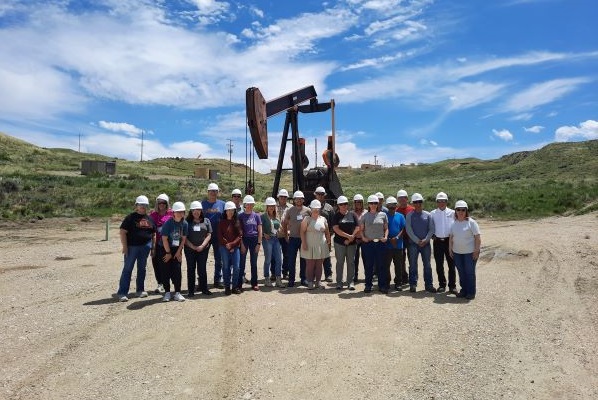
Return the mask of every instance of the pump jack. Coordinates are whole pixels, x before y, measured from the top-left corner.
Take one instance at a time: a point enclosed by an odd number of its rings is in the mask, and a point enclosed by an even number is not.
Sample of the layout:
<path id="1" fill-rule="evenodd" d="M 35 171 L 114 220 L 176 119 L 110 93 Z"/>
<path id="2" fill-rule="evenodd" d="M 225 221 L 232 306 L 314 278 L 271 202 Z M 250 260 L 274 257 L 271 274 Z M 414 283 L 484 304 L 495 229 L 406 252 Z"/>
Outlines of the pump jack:
<path id="1" fill-rule="evenodd" d="M 303 191 L 307 202 L 314 198 L 314 192 L 317 186 L 322 186 L 326 189 L 328 198 L 335 201 L 342 193 L 342 189 L 334 168 L 338 165 L 338 157 L 335 152 L 335 127 L 334 112 L 335 104 L 333 99 L 326 103 L 318 103 L 317 94 L 313 86 L 308 86 L 266 102 L 259 89 L 254 87 L 248 88 L 246 92 L 246 109 L 247 121 L 256 153 L 260 159 L 268 159 L 267 119 L 286 110 L 286 117 L 282 137 L 275 178 L 271 196 L 276 198 L 279 188 L 282 171 L 290 169 L 283 169 L 283 164 L 287 142 L 291 141 L 292 153 L 292 164 L 293 192 L 297 190 Z M 325 152 L 326 167 L 316 167 L 308 170 L 304 176 L 304 170 L 309 166 L 309 161 L 305 153 L 305 140 L 299 137 L 298 120 L 298 112 L 305 113 L 323 112 L 331 109 L 332 117 L 332 133 L 328 141 L 328 147 Z M 289 127 L 291 131 L 291 137 L 289 140 Z M 300 104 L 309 101 L 307 105 Z"/>

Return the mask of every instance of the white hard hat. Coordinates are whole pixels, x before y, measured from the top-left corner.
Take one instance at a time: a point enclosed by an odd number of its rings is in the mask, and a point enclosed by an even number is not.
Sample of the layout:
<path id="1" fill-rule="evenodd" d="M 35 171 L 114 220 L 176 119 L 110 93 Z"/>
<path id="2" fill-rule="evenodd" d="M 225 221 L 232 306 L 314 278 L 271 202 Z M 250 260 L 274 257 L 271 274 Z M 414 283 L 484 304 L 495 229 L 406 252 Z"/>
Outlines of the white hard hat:
<path id="1" fill-rule="evenodd" d="M 236 188 L 235 190 L 234 188 L 231 194 L 231 196 L 234 195 L 242 195 L 242 194 L 241 190 Z"/>
<path id="2" fill-rule="evenodd" d="M 326 190 L 321 186 L 319 186 L 315 189 L 314 193 L 322 194 L 326 194 Z"/>
<path id="3" fill-rule="evenodd" d="M 356 194 L 355 196 L 354 194 L 353 201 L 363 201 L 364 199 L 362 195 L 360 194 Z"/>
<path id="4" fill-rule="evenodd" d="M 147 197 L 143 195 L 141 195 L 136 198 L 135 204 L 140 205 L 149 205 L 149 201 Z"/>
<path id="5" fill-rule="evenodd" d="M 439 192 L 436 197 L 436 201 L 440 200 L 444 200 L 448 201 L 448 197 L 446 193 L 442 192 Z"/>
<path id="6" fill-rule="evenodd" d="M 175 212 L 183 212 L 186 210 L 183 202 L 174 202 L 172 206 L 172 211 Z"/>
<path id="7" fill-rule="evenodd" d="M 321 209 L 321 204 L 319 200 L 314 199 L 314 200 L 311 201 L 310 206 L 311 209 Z"/>
<path id="8" fill-rule="evenodd" d="M 227 201 L 225 204 L 224 210 L 236 210 L 237 208 L 236 204 L 235 203 L 231 201 Z"/>
<path id="9" fill-rule="evenodd" d="M 458 200 L 455 204 L 455 208 L 468 208 L 468 206 L 466 202 L 462 200 Z"/>
<path id="10" fill-rule="evenodd" d="M 389 196 L 386 200 L 386 204 L 389 205 L 395 204 L 396 206 L 397 202 L 397 199 L 395 197 L 391 196 Z"/>
<path id="11" fill-rule="evenodd" d="M 169 196 L 167 194 L 163 193 L 159 195 L 158 195 L 156 199 L 156 201 L 167 201 L 165 202 L 169 203 Z"/>
<path id="12" fill-rule="evenodd" d="M 402 189 L 397 192 L 397 198 L 404 197 L 408 197 L 408 195 L 407 191 L 406 191 Z"/>
<path id="13" fill-rule="evenodd" d="M 294 200 L 295 199 L 299 199 L 298 198 L 304 199 L 304 195 L 302 191 L 295 191 L 293 195 Z"/>
<path id="14" fill-rule="evenodd" d="M 383 193 L 379 192 L 378 192 L 375 194 L 378 198 L 383 200 L 384 198 L 384 197 Z"/>
<path id="15" fill-rule="evenodd" d="M 243 204 L 255 204 L 255 200 L 253 196 L 249 195 L 246 195 L 243 200 Z"/>
<path id="16" fill-rule="evenodd" d="M 413 202 L 418 201 L 422 201 L 424 200 L 423 196 L 419 193 L 413 193 L 411 201 Z"/>
<path id="17" fill-rule="evenodd" d="M 337 200 L 337 204 L 348 204 L 348 198 L 345 196 L 339 196 Z"/>
<path id="18" fill-rule="evenodd" d="M 276 200 L 272 197 L 267 197 L 265 201 L 265 206 L 276 206 Z"/>
<path id="19" fill-rule="evenodd" d="M 280 189 L 278 193 L 277 197 L 282 197 L 280 196 L 288 197 L 289 195 L 288 191 L 285 189 Z"/>
<path id="20" fill-rule="evenodd" d="M 216 190 L 214 191 L 219 191 L 219 188 L 217 184 L 215 183 L 210 183 L 208 186 L 207 190 L 209 191 Z"/>
<path id="21" fill-rule="evenodd" d="M 368 198 L 368 203 L 379 203 L 379 199 L 377 195 L 373 194 L 375 195 L 370 195 Z"/>
<path id="22" fill-rule="evenodd" d="M 197 201 L 192 201 L 189 208 L 191 209 L 189 210 L 202 210 L 203 208 L 201 202 Z"/>

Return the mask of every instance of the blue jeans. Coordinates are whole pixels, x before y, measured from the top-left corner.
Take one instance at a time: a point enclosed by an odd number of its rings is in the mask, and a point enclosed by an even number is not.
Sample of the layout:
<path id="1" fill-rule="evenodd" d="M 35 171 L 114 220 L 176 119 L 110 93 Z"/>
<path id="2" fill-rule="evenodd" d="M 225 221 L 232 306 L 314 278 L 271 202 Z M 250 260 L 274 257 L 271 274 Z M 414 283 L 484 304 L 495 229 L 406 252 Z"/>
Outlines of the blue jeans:
<path id="1" fill-rule="evenodd" d="M 409 260 L 409 284 L 416 287 L 418 279 L 418 257 L 420 253 L 424 268 L 424 282 L 426 288 L 433 287 L 433 278 L 431 264 L 431 246 L 429 242 L 425 246 L 421 247 L 416 243 L 410 241 L 408 254 Z"/>
<path id="2" fill-rule="evenodd" d="M 388 289 L 388 278 L 385 271 L 384 265 L 384 261 L 386 249 L 386 244 L 381 242 L 375 242 L 371 241 L 366 243 L 365 242 L 361 244 L 361 249 L 363 254 L 365 277 L 365 285 L 366 289 L 371 289 L 373 285 L 372 281 L 373 277 L 374 271 L 378 271 L 378 285 L 381 290 Z"/>
<path id="3" fill-rule="evenodd" d="M 271 239 L 263 239 L 264 259 L 263 269 L 264 271 L 264 277 L 267 278 L 270 276 L 270 269 L 271 263 L 274 267 L 274 275 L 280 278 L 281 274 L 282 260 L 282 256 L 281 247 L 278 238 L 274 237 L 269 238 Z"/>
<path id="4" fill-rule="evenodd" d="M 144 292 L 144 283 L 146 272 L 147 259 L 150 252 L 151 242 L 146 243 L 148 244 L 136 246 L 128 246 L 128 250 L 126 255 L 123 255 L 124 260 L 124 264 L 119 283 L 119 288 L 117 294 L 120 296 L 125 296 L 128 294 L 130 287 L 130 283 L 135 262 L 137 262 L 136 291 L 139 292 Z"/>
<path id="5" fill-rule="evenodd" d="M 214 255 L 214 284 L 222 282 L 222 269 L 223 265 L 222 260 L 221 253 L 219 250 L 219 246 L 218 237 L 216 231 L 214 231 L 211 236 L 210 245 L 212 247 Z M 209 251 L 209 247 L 205 250 Z"/>
<path id="6" fill-rule="evenodd" d="M 473 260 L 473 253 L 463 254 L 453 253 L 453 257 L 456 268 L 458 272 L 461 288 L 461 293 L 465 296 L 476 296 L 476 271 L 475 271 L 477 260 Z"/>
<path id="7" fill-rule="evenodd" d="M 232 283 L 232 287 L 240 287 L 242 282 L 242 275 L 240 275 L 240 249 L 236 246 L 231 253 L 225 246 L 221 245 L 220 244 L 219 249 L 220 256 L 223 263 L 222 273 L 224 280 L 224 284 L 226 288 L 230 288 Z M 232 270 L 232 277 L 231 274 L 231 268 Z"/>
<path id="8" fill-rule="evenodd" d="M 289 284 L 294 284 L 295 280 L 296 272 L 296 259 L 301 247 L 301 238 L 290 237 L 288 244 L 288 258 Z M 303 283 L 306 279 L 306 274 L 305 259 L 300 257 L 300 278 Z"/>
<path id="9" fill-rule="evenodd" d="M 282 273 L 284 274 L 288 274 L 288 243 L 285 238 L 278 238 L 278 239 L 282 254 Z"/>
<path id="10" fill-rule="evenodd" d="M 240 258 L 240 275 L 242 278 L 245 274 L 245 268 L 247 253 L 249 253 L 250 257 L 251 281 L 251 285 L 252 287 L 257 285 L 257 263 L 258 251 L 257 253 L 256 248 L 258 241 L 258 237 L 251 237 L 243 236 L 242 240 L 244 245 L 246 249 L 246 253 L 241 253 Z"/>

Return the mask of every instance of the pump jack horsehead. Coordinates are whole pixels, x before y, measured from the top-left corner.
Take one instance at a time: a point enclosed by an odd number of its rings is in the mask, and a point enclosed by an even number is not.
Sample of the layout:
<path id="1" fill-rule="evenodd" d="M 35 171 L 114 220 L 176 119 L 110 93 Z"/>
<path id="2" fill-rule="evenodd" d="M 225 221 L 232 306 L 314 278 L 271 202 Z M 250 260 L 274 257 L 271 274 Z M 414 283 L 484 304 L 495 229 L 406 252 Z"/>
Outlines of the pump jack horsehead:
<path id="1" fill-rule="evenodd" d="M 246 111 L 247 121 L 254 147 L 259 158 L 268 159 L 268 146 L 267 119 L 286 110 L 286 117 L 282 137 L 275 178 L 271 196 L 276 198 L 279 188 L 282 171 L 290 168 L 283 169 L 283 164 L 287 142 L 291 141 L 292 151 L 291 158 L 292 162 L 293 192 L 297 190 L 303 191 L 307 202 L 314 198 L 314 191 L 317 186 L 322 186 L 326 189 L 328 199 L 335 201 L 342 193 L 342 188 L 335 170 L 339 162 L 338 156 L 335 152 L 335 120 L 334 116 L 335 104 L 334 100 L 324 103 L 318 103 L 317 94 L 313 86 L 308 86 L 266 102 L 263 96 L 258 88 L 253 87 L 246 89 Z M 311 168 L 304 173 L 310 162 L 305 153 L 305 139 L 299 137 L 298 120 L 298 112 L 305 113 L 323 112 L 330 109 L 332 116 L 332 133 L 328 140 L 328 145 L 323 155 L 326 166 Z M 300 105 L 308 100 L 310 104 Z M 289 127 L 291 131 L 291 137 L 289 140 Z"/>

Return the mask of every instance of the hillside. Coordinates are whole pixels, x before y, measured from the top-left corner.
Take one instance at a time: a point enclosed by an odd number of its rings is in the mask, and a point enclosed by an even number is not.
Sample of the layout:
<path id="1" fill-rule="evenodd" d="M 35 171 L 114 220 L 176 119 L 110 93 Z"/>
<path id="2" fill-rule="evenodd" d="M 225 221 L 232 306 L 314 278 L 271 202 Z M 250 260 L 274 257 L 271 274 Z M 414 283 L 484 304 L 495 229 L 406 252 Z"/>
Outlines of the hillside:
<path id="1" fill-rule="evenodd" d="M 498 218 L 528 218 L 559 214 L 584 213 L 598 209 L 598 140 L 582 142 L 550 144 L 539 150 L 509 154 L 495 160 L 453 159 L 425 165 L 396 167 L 373 171 L 356 169 L 341 170 L 339 174 L 345 194 L 351 196 L 358 192 L 366 195 L 381 190 L 385 195 L 395 194 L 399 188 L 404 188 L 410 193 L 417 191 L 423 194 L 427 201 L 427 208 L 432 208 L 435 194 L 442 189 L 449 194 L 451 202 L 459 198 L 467 200 L 475 215 Z M 0 133 L 0 199 L 2 218 L 69 216 L 107 216 L 124 213 L 131 208 L 131 199 L 140 193 L 146 193 L 150 198 L 162 192 L 187 202 L 204 196 L 208 180 L 192 178 L 196 167 L 220 170 L 219 184 L 225 194 L 235 187 L 244 188 L 246 170 L 244 164 L 233 164 L 230 177 L 228 160 L 202 159 L 164 158 L 141 162 L 117 159 L 117 176 L 81 176 L 79 171 L 82 160 L 114 160 L 104 155 L 79 153 L 73 150 L 42 148 Z M 256 173 L 255 184 L 258 202 L 264 199 L 271 191 L 274 175 Z M 285 175 L 282 185 L 290 189 L 290 177 Z"/>

